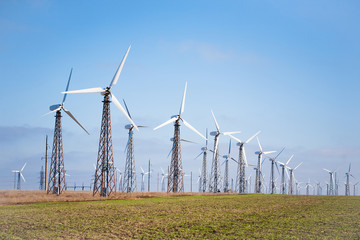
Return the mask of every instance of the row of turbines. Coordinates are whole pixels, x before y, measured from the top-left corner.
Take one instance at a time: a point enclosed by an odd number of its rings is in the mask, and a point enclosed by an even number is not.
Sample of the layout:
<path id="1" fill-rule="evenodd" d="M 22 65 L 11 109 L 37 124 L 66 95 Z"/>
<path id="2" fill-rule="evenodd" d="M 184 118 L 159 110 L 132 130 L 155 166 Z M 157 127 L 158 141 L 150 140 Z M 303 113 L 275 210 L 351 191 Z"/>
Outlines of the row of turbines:
<path id="1" fill-rule="evenodd" d="M 214 145 L 213 150 L 208 148 L 208 130 L 205 137 L 181 116 L 184 111 L 187 86 L 186 82 L 179 113 L 174 115 L 167 121 L 154 128 L 156 130 L 172 123 L 174 124 L 174 135 L 172 139 L 171 161 L 167 176 L 167 192 L 184 192 L 184 173 L 182 165 L 181 141 L 188 141 L 180 138 L 180 129 L 181 123 L 205 140 L 205 146 L 201 148 L 201 152 L 197 157 L 203 155 L 202 168 L 199 180 L 200 184 L 199 188 L 201 192 L 226 192 L 230 191 L 229 182 L 229 159 L 237 164 L 236 180 L 235 189 L 231 190 L 242 194 L 246 192 L 249 179 L 246 179 L 245 167 L 253 166 L 256 171 L 255 186 L 255 193 L 264 192 L 264 176 L 262 172 L 262 165 L 266 157 L 271 161 L 270 186 L 270 193 L 274 194 L 276 190 L 274 167 L 279 171 L 279 165 L 281 169 L 281 193 L 285 195 L 286 187 L 285 172 L 289 178 L 288 194 L 294 194 L 293 185 L 294 177 L 293 173 L 301 164 L 291 169 L 288 165 L 292 157 L 286 163 L 278 162 L 277 158 L 284 150 L 283 148 L 274 158 L 268 155 L 277 151 L 263 151 L 262 147 L 258 138 L 259 131 L 244 142 L 233 135 L 239 133 L 239 131 L 222 132 L 212 110 L 211 113 L 217 130 L 209 133 L 214 137 Z M 104 88 L 100 87 L 69 91 L 69 87 L 72 73 L 71 69 L 62 102 L 51 106 L 49 114 L 56 112 L 52 152 L 51 156 L 48 187 L 44 187 L 48 193 L 60 194 L 66 190 L 66 184 L 65 180 L 66 174 L 64 163 L 61 115 L 62 110 L 72 119 L 88 134 L 86 130 L 69 110 L 65 109 L 64 105 L 68 94 L 81 93 L 100 93 L 103 97 L 103 108 L 97 161 L 93 184 L 93 195 L 109 196 L 116 191 L 116 168 L 114 162 L 111 125 L 110 103 L 113 102 L 130 123 L 124 127 L 128 130 L 128 140 L 126 146 L 126 159 L 122 185 L 125 192 L 136 192 L 136 172 L 134 150 L 134 131 L 147 126 L 137 126 L 134 122 L 125 101 L 123 101 L 125 109 L 111 91 L 118 81 L 121 72 L 131 47 L 129 46 L 113 78 L 108 86 Z M 254 153 L 258 156 L 257 166 L 248 164 L 245 152 L 245 145 L 256 137 L 260 150 Z M 225 172 L 222 180 L 220 168 L 219 139 L 221 135 L 230 137 L 229 150 L 228 154 L 224 156 Z M 237 160 L 230 156 L 231 139 L 236 141 L 239 148 L 239 156 Z M 212 161 L 210 175 L 207 171 L 207 159 L 208 151 L 212 152 Z M 19 175 L 17 183 L 20 187 L 20 175 L 25 180 L 21 172 L 25 166 L 21 170 L 14 173 Z M 142 171 L 142 181 L 146 172 Z M 330 180 L 330 189 L 333 189 Z M 163 171 L 163 179 L 165 174 Z"/>

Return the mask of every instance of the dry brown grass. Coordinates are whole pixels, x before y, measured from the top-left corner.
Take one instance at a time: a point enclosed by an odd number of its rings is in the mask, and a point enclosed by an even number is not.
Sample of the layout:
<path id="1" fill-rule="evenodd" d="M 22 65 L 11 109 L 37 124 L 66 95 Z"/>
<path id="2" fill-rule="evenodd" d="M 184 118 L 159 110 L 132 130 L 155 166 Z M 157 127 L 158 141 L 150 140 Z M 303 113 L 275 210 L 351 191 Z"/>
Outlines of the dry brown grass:
<path id="1" fill-rule="evenodd" d="M 189 196 L 198 195 L 215 195 L 211 193 L 175 193 L 153 192 L 143 192 L 129 193 L 117 192 L 109 197 L 104 198 L 99 196 L 93 196 L 92 191 L 67 191 L 59 196 L 52 194 L 47 194 L 46 192 L 37 190 L 0 190 L 0 205 L 10 205 L 25 204 L 45 202 L 68 202 L 91 201 L 104 200 L 108 199 L 110 200 L 133 199 L 139 199 L 157 197 Z M 231 193 L 222 194 L 227 195 L 231 195 Z"/>

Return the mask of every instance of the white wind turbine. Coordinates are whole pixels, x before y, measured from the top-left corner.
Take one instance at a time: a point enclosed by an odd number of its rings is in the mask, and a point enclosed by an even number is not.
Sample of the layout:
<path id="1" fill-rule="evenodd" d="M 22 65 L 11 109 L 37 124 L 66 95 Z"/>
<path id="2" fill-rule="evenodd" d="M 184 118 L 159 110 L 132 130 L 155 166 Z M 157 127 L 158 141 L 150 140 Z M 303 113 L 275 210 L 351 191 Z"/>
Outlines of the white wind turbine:
<path id="1" fill-rule="evenodd" d="M 288 168 L 290 172 L 289 181 L 289 187 L 288 194 L 292 195 L 294 193 L 293 190 L 293 179 L 295 178 L 294 175 L 293 171 L 297 169 L 302 163 L 302 162 L 299 164 L 294 168 L 291 168 L 287 166 L 285 167 Z"/>
<path id="2" fill-rule="evenodd" d="M 278 162 L 282 168 L 281 179 L 281 194 L 285 194 L 286 192 L 286 188 L 285 173 L 285 171 L 288 176 L 289 179 L 290 177 L 288 173 L 286 167 L 287 169 L 287 167 L 294 155 L 292 155 L 286 163 Z"/>
<path id="3" fill-rule="evenodd" d="M 94 184 L 93 195 L 99 192 L 101 196 L 108 196 L 114 191 L 116 191 L 115 175 L 113 153 L 111 123 L 110 106 L 111 100 L 128 120 L 132 124 L 134 128 L 138 130 L 138 128 L 112 92 L 110 91 L 116 84 L 118 80 L 126 59 L 130 50 L 131 46 L 129 46 L 126 53 L 113 78 L 108 87 L 102 88 L 101 87 L 78 90 L 62 92 L 65 93 L 100 93 L 104 96 L 103 105 L 103 109 L 101 126 L 100 135 L 98 155 L 97 166 L 95 173 L 95 179 Z"/>
<path id="4" fill-rule="evenodd" d="M 219 136 L 222 135 L 232 136 L 232 134 L 240 133 L 240 131 L 230 132 L 221 132 L 218 123 L 212 110 L 211 111 L 217 131 L 210 132 L 210 136 L 214 136 L 214 143 L 213 158 L 211 172 L 210 179 L 209 192 L 213 192 L 215 193 L 220 191 L 220 187 L 219 186 L 221 178 L 220 165 L 220 163 L 218 157 L 218 152 Z"/>
<path id="5" fill-rule="evenodd" d="M 348 172 L 344 173 L 346 174 L 346 178 L 345 191 L 345 195 L 348 196 L 350 195 L 350 184 L 349 180 L 350 176 L 354 178 L 355 180 L 355 177 L 350 173 L 351 171 L 351 164 L 350 162 Z"/>
<path id="6" fill-rule="evenodd" d="M 238 142 L 237 145 L 238 147 L 239 145 L 239 156 L 237 172 L 236 177 L 236 188 L 235 186 L 236 192 L 243 193 L 245 192 L 245 177 L 246 175 L 245 170 L 245 166 L 248 166 L 247 160 L 246 158 L 245 147 L 244 145 L 248 143 L 262 131 L 259 131 L 256 133 L 244 142 L 235 137 L 231 135 L 229 136 Z"/>
<path id="7" fill-rule="evenodd" d="M 263 153 L 265 155 L 272 153 L 274 153 L 277 151 L 267 151 L 265 152 L 263 151 L 259 140 L 257 136 L 257 140 L 259 147 L 259 151 L 256 151 L 255 154 L 258 155 L 258 161 L 256 169 L 256 174 L 255 189 L 255 193 L 261 193 L 262 184 L 262 171 L 261 169 L 262 161 L 261 161 Z"/>
<path id="8" fill-rule="evenodd" d="M 276 156 L 272 158 L 273 157 L 268 157 L 271 162 L 271 166 L 270 179 L 270 183 L 269 188 L 271 192 L 269 193 L 274 194 L 275 194 L 276 189 L 275 180 L 276 182 L 275 178 L 274 165 L 275 165 L 279 174 L 279 171 L 278 166 L 276 160 L 283 151 L 286 148 L 284 147 Z"/>
<path id="9" fill-rule="evenodd" d="M 169 120 L 154 128 L 156 130 L 171 123 L 174 123 L 174 132 L 172 152 L 172 156 L 169 175 L 168 182 L 168 192 L 184 192 L 184 186 L 182 166 L 181 151 L 181 147 L 180 140 L 181 142 L 180 133 L 180 122 L 183 122 L 185 126 L 186 126 L 191 130 L 206 140 L 206 137 L 205 137 L 186 121 L 182 117 L 181 115 L 184 111 L 185 102 L 187 86 L 187 81 L 186 83 L 182 101 L 178 115 L 173 115 Z"/>
<path id="10" fill-rule="evenodd" d="M 27 163 L 25 163 L 21 169 L 22 170 L 12 170 L 12 173 L 13 171 L 15 176 L 14 179 L 14 188 L 15 190 L 17 184 L 17 190 L 21 190 L 21 181 L 20 177 L 22 178 L 25 183 L 26 181 L 22 173 L 22 172 L 24 169 Z"/>
<path id="11" fill-rule="evenodd" d="M 330 177 L 329 184 L 329 188 L 328 195 L 334 195 L 334 184 L 335 182 L 333 176 L 336 171 L 337 170 L 331 171 L 329 170 L 324 168 L 323 170 L 329 173 Z"/>
<path id="12" fill-rule="evenodd" d="M 145 189 L 145 185 L 144 178 L 145 180 L 145 175 L 149 174 L 151 172 L 146 172 L 141 168 L 143 167 L 140 167 L 142 172 L 141 173 L 142 180 L 141 185 L 141 190 L 143 193 Z"/>
<path id="13" fill-rule="evenodd" d="M 161 168 L 162 173 L 161 176 L 162 176 L 161 179 L 161 184 L 162 186 L 161 191 L 164 192 L 165 192 L 165 178 L 167 178 L 168 174 L 164 172 L 165 171 Z"/>

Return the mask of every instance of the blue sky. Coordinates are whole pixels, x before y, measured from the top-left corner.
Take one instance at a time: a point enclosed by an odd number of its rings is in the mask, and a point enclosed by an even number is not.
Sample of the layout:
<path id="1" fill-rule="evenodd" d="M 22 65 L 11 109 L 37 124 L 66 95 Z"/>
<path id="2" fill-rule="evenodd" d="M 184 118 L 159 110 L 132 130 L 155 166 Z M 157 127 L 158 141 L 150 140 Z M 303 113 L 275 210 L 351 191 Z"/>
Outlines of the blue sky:
<path id="1" fill-rule="evenodd" d="M 209 110 L 213 110 L 223 131 L 243 131 L 237 136 L 244 140 L 257 131 L 263 130 L 259 137 L 264 149 L 277 150 L 287 147 L 278 160 L 285 161 L 294 153 L 293 165 L 304 162 L 295 174 L 298 181 L 326 181 L 329 175 L 321 168 L 338 169 L 342 190 L 346 168 L 351 161 L 353 175 L 360 179 L 359 102 L 360 50 L 359 5 L 357 1 L 227 1 L 223 2 L 193 1 L 172 2 L 164 1 L 140 1 L 129 3 L 122 1 L 109 1 L 105 4 L 93 1 L 58 1 L 0 1 L 0 78 L 2 84 L 0 130 L 0 188 L 13 188 L 13 177 L 11 170 L 19 168 L 27 161 L 24 174 L 28 181 L 23 185 L 25 189 L 36 189 L 44 151 L 45 134 L 49 135 L 51 146 L 54 117 L 50 115 L 42 117 L 50 105 L 60 103 L 70 70 L 74 68 L 70 90 L 108 86 L 128 46 L 133 45 L 118 83 L 113 90 L 118 99 L 125 98 L 136 123 L 154 127 L 178 112 L 185 82 L 188 86 L 184 118 L 201 132 L 216 129 Z M 90 182 L 96 160 L 103 98 L 98 94 L 68 95 L 66 106 L 92 135 L 88 136 L 66 115 L 63 119 L 65 166 L 69 174 L 68 184 Z M 166 157 L 171 146 L 173 127 L 167 126 L 154 132 L 150 127 L 135 134 L 136 165 L 144 167 L 150 157 L 155 174 L 171 162 Z M 115 164 L 123 170 L 125 164 L 126 120 L 112 104 L 112 120 Z M 182 144 L 183 164 L 185 172 L 193 171 L 196 178 L 202 161 L 193 159 L 200 151 L 202 139 L 183 126 L 181 136 L 201 144 Z M 257 146 L 254 140 L 248 145 L 247 156 L 249 162 L 255 163 Z M 229 139 L 223 136 L 220 141 L 220 150 L 225 154 Z M 265 161 L 264 170 L 266 183 L 269 175 L 269 163 Z M 232 152 L 237 157 L 238 150 L 233 143 Z M 152 188 L 156 191 L 156 179 L 154 175 Z"/>

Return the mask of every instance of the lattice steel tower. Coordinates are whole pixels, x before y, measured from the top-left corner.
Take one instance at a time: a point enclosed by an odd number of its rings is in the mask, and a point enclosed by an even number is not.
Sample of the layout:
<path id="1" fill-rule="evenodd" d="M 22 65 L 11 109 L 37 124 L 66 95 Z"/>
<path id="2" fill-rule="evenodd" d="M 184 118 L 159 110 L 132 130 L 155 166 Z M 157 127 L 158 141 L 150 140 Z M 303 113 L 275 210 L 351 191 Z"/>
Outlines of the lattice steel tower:
<path id="1" fill-rule="evenodd" d="M 99 88 L 101 87 L 63 92 L 66 93 L 100 93 L 104 96 L 102 117 L 100 135 L 98 155 L 94 181 L 93 195 L 98 194 L 105 197 L 110 195 L 116 191 L 116 181 L 113 154 L 112 136 L 111 127 L 110 102 L 112 101 L 134 127 L 138 130 L 137 126 L 132 120 L 120 103 L 111 91 L 111 88 L 116 84 L 118 80 L 126 59 L 130 50 L 131 46 L 129 46 L 126 53 L 117 69 L 117 70 L 109 86 L 105 88 Z"/>
<path id="2" fill-rule="evenodd" d="M 171 117 L 171 119 L 158 126 L 153 129 L 156 130 L 164 126 L 174 122 L 174 133 L 172 151 L 171 163 L 168 178 L 168 187 L 167 192 L 183 192 L 184 190 L 183 173 L 181 153 L 180 134 L 180 120 L 190 129 L 199 135 L 203 138 L 206 139 L 206 138 L 180 116 L 183 113 L 184 109 L 187 86 L 187 83 L 186 83 L 183 97 L 180 109 L 179 114 Z"/>
<path id="3" fill-rule="evenodd" d="M 137 191 L 136 172 L 135 164 L 134 147 L 133 137 L 134 133 L 134 126 L 131 124 L 125 125 L 125 129 L 128 129 L 129 131 L 128 133 L 129 135 L 126 147 L 126 159 L 124 175 L 123 189 L 127 192 L 133 192 Z M 131 119 L 132 119 L 131 115 L 127 106 L 125 100 L 123 100 L 125 106 L 128 114 Z M 143 126 L 137 126 L 140 127 L 145 127 Z"/>
<path id="4" fill-rule="evenodd" d="M 262 155 L 264 154 L 268 154 L 276 152 L 277 151 L 271 151 L 263 152 L 261 145 L 258 138 L 257 137 L 257 141 L 259 146 L 259 151 L 256 151 L 255 154 L 258 155 L 258 161 L 256 169 L 255 189 L 255 193 L 261 193 L 262 183 L 262 174 L 261 169 L 262 161 Z"/>
<path id="5" fill-rule="evenodd" d="M 289 168 L 288 166 L 289 172 L 289 183 L 288 194 L 293 195 L 294 193 L 293 187 L 294 175 L 293 171 L 297 169 L 302 163 L 302 162 L 294 168 Z"/>
<path id="6" fill-rule="evenodd" d="M 258 135 L 261 131 L 259 131 L 256 133 L 247 140 L 244 142 L 233 136 L 229 136 L 234 139 L 238 142 L 236 146 L 239 146 L 239 158 L 237 166 L 237 170 L 235 187 L 235 191 L 239 193 L 245 193 L 246 191 L 246 178 L 245 180 L 246 175 L 245 168 L 248 164 L 246 158 L 245 149 L 244 145 L 250 142 L 254 137 Z"/>
<path id="7" fill-rule="evenodd" d="M 207 168 L 207 159 L 208 141 L 208 129 L 206 129 L 206 143 L 205 147 L 202 147 L 201 150 L 202 151 L 195 159 L 203 155 L 202 164 L 202 169 L 200 173 L 199 191 L 200 192 L 206 192 L 207 184 L 208 186 Z"/>
<path id="8" fill-rule="evenodd" d="M 86 130 L 76 119 L 69 111 L 64 108 L 64 105 L 67 95 L 66 93 L 61 104 L 57 104 L 50 106 L 50 112 L 48 113 L 56 112 L 55 118 L 56 118 L 54 130 L 54 134 L 53 143 L 52 153 L 50 165 L 49 178 L 49 182 L 48 186 L 47 193 L 51 192 L 58 195 L 66 190 L 65 173 L 64 161 L 63 148 L 62 129 L 61 118 L 62 118 L 61 113 L 62 109 L 68 115 L 88 134 L 90 134 Z M 66 90 L 68 90 L 71 78 L 72 72 L 72 68 L 70 74 L 67 85 Z"/>

